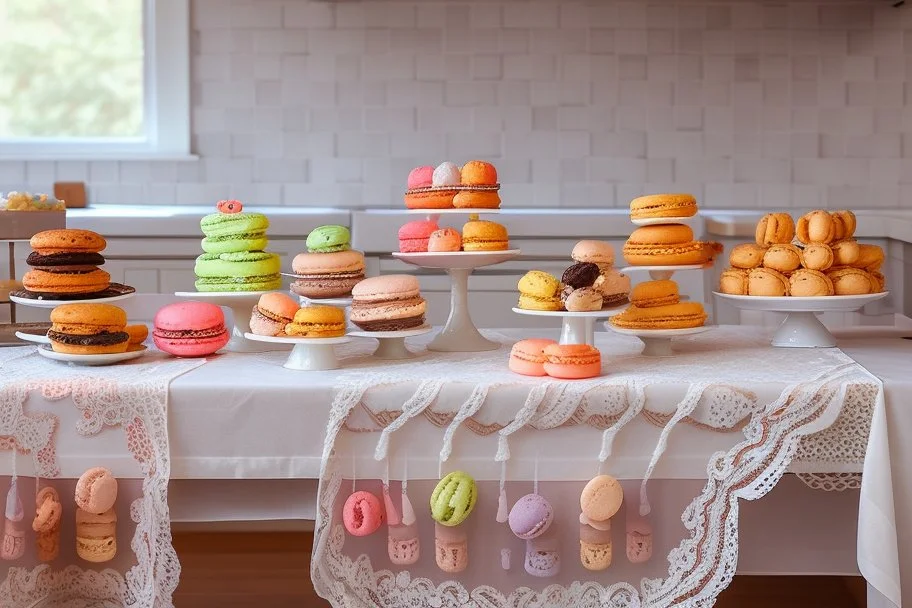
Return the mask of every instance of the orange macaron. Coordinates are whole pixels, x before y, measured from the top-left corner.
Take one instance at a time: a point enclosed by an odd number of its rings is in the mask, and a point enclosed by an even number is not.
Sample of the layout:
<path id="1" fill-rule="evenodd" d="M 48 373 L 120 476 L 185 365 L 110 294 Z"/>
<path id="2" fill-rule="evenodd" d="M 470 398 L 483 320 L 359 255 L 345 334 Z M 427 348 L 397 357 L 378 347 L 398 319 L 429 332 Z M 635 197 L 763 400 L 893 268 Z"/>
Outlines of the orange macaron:
<path id="1" fill-rule="evenodd" d="M 581 344 L 553 344 L 544 348 L 544 353 L 546 360 L 543 366 L 545 371 L 549 376 L 562 379 L 585 379 L 599 376 L 601 372 L 601 358 L 600 351 L 591 345 Z"/>
<path id="2" fill-rule="evenodd" d="M 545 349 L 550 346 L 558 344 L 554 340 L 537 338 L 520 340 L 512 346 L 508 365 L 509 369 L 515 373 L 528 376 L 546 376 L 544 365 L 547 360 Z"/>
<path id="3" fill-rule="evenodd" d="M 509 249 L 509 239 L 507 229 L 502 225 L 495 222 L 483 220 L 471 220 L 464 225 L 462 235 L 463 251 L 500 251 Z"/>

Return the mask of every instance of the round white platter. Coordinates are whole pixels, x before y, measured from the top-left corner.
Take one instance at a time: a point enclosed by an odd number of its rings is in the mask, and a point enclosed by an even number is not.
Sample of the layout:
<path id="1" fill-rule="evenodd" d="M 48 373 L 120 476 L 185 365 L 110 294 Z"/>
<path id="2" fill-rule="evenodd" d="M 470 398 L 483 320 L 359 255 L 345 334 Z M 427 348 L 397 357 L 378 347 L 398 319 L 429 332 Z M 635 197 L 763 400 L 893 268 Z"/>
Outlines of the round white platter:
<path id="1" fill-rule="evenodd" d="M 50 344 L 50 340 L 45 333 L 44 335 L 39 334 L 29 333 L 21 331 L 15 332 L 15 336 L 21 340 L 38 344 Z"/>
<path id="2" fill-rule="evenodd" d="M 468 304 L 468 278 L 474 268 L 488 266 L 504 262 L 520 255 L 521 249 L 508 250 L 484 252 L 450 252 L 410 253 L 392 252 L 393 257 L 419 267 L 441 269 L 447 270 L 451 280 L 451 299 L 449 316 L 444 327 L 428 345 L 428 350 L 439 352 L 478 352 L 499 349 L 499 344 L 483 337 L 471 319 Z"/>
<path id="3" fill-rule="evenodd" d="M 146 353 L 147 349 L 144 345 L 136 350 L 130 350 L 122 353 L 106 354 L 71 354 L 56 352 L 52 350 L 49 346 L 39 346 L 37 350 L 38 354 L 46 358 L 62 362 L 71 363 L 78 365 L 91 366 L 97 366 L 114 364 L 138 358 Z"/>
<path id="4" fill-rule="evenodd" d="M 262 352 L 272 350 L 281 350 L 285 346 L 260 344 L 250 341 L 244 335 L 251 330 L 249 326 L 253 308 L 263 294 L 272 293 L 269 291 L 252 291 L 248 292 L 175 292 L 176 297 L 209 302 L 232 310 L 233 325 L 229 342 L 222 350 L 233 352 Z"/>
<path id="5" fill-rule="evenodd" d="M 406 209 L 405 213 L 412 215 L 424 215 L 428 216 L 443 215 L 458 215 L 491 214 L 498 214 L 502 212 L 499 208 L 446 208 L 442 209 Z"/>
<path id="6" fill-rule="evenodd" d="M 339 368 L 339 362 L 333 346 L 350 342 L 350 338 L 346 336 L 327 338 L 284 337 L 262 336 L 247 332 L 245 338 L 252 341 L 270 344 L 277 344 L 293 347 L 283 367 L 294 370 L 309 371 L 330 370 Z"/>
<path id="7" fill-rule="evenodd" d="M 747 310 L 789 313 L 775 333 L 770 344 L 776 347 L 794 347 L 801 348 L 832 347 L 836 346 L 835 338 L 817 317 L 817 313 L 832 312 L 851 312 L 857 310 L 870 303 L 886 297 L 890 292 L 859 295 L 815 297 L 772 297 L 736 295 L 713 292 L 716 297 L 742 310 Z"/>
<path id="8" fill-rule="evenodd" d="M 64 300 L 38 299 L 25 298 L 10 295 L 10 300 L 17 304 L 29 307 L 40 308 L 54 308 L 61 305 L 68 304 L 93 304 L 112 303 L 128 299 L 134 297 L 135 292 L 131 293 L 103 298 L 89 299 Z"/>
<path id="9" fill-rule="evenodd" d="M 290 292 L 292 297 L 297 299 L 302 306 L 308 306 L 325 305 L 346 308 L 351 306 L 352 302 L 352 297 L 317 299 L 299 295 L 293 292 Z"/>
<path id="10" fill-rule="evenodd" d="M 713 267 L 711 262 L 706 264 L 680 265 L 627 266 L 621 269 L 621 273 L 631 273 L 637 271 L 648 271 L 649 275 L 652 280 L 667 280 L 671 278 L 675 272 L 689 270 L 705 270 Z"/>
<path id="11" fill-rule="evenodd" d="M 557 318 L 562 319 L 562 329 L 559 341 L 560 344 L 585 344 L 594 345 L 594 327 L 597 320 L 611 317 L 622 312 L 629 305 L 625 303 L 622 305 L 597 311 L 583 312 L 551 311 L 529 310 L 516 307 L 512 309 L 514 313 L 531 316 L 539 316 Z"/>
<path id="12" fill-rule="evenodd" d="M 611 330 L 618 334 L 636 336 L 645 344 L 642 355 L 662 357 L 673 356 L 672 343 L 672 338 L 698 334 L 711 330 L 712 326 L 704 326 L 692 328 L 674 329 L 632 329 L 616 327 L 609 322 L 605 325 Z"/>
<path id="13" fill-rule="evenodd" d="M 361 330 L 349 331 L 348 336 L 360 338 L 374 338 L 378 340 L 379 344 L 378 348 L 374 351 L 373 356 L 379 359 L 388 360 L 399 360 L 411 358 L 416 355 L 406 347 L 404 339 L 428 333 L 433 330 L 428 324 L 421 327 L 398 331 L 365 331 Z"/>
<path id="14" fill-rule="evenodd" d="M 631 219 L 631 221 L 634 225 L 642 227 L 643 226 L 670 224 L 679 224 L 692 225 L 699 217 L 695 215 L 688 217 L 673 217 L 651 218 Z"/>

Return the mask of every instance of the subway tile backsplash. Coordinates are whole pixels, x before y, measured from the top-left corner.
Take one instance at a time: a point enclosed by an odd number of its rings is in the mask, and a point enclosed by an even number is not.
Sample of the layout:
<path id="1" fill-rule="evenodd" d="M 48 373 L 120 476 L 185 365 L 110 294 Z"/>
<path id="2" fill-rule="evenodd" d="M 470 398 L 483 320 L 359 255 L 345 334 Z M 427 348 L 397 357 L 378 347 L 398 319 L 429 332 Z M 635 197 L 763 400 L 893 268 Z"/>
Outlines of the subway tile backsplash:
<path id="1" fill-rule="evenodd" d="M 0 162 L 0 188 L 49 191 L 53 181 L 87 181 L 93 203 L 201 204 L 232 196 L 251 204 L 369 207 L 400 206 L 407 172 L 413 165 L 486 158 L 499 166 L 506 206 L 614 207 L 645 191 L 691 191 L 709 208 L 815 207 L 894 208 L 912 204 L 912 6 L 893 8 L 889 0 L 776 1 L 516 0 L 441 1 L 192 0 L 193 151 L 202 159 L 190 162 Z"/>

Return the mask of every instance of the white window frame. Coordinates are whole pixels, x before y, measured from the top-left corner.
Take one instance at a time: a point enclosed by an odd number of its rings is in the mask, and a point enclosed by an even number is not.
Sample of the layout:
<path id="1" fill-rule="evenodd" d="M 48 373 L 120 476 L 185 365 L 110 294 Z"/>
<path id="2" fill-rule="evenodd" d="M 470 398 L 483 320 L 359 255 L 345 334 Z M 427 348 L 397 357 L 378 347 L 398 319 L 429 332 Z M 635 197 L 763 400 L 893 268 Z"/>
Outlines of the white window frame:
<path id="1" fill-rule="evenodd" d="M 196 158 L 190 151 L 190 27 L 189 0 L 143 0 L 144 80 L 144 116 L 145 136 L 134 138 L 24 138 L 18 139 L 0 138 L 0 160 L 121 160 L 146 159 L 179 160 Z"/>

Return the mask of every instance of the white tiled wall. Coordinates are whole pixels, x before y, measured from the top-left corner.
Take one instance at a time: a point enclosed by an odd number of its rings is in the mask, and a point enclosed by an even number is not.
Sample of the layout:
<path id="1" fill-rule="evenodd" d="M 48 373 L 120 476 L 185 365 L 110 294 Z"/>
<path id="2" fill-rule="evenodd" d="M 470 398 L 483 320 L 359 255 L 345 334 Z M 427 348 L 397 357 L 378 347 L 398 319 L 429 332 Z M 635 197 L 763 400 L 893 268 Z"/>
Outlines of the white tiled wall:
<path id="1" fill-rule="evenodd" d="M 493 159 L 500 169 L 504 200 L 511 206 L 620 206 L 644 191 L 685 190 L 698 194 L 706 207 L 896 207 L 908 204 L 912 188 L 912 7 L 893 8 L 889 0 L 774 1 L 520 0 L 441 1 L 193 0 L 193 145 L 200 162 L 0 162 L 0 188 L 49 189 L 53 180 L 87 180 L 94 202 L 207 203 L 230 195 L 254 204 L 399 206 L 406 174 L 413 165 L 479 157 Z"/>

